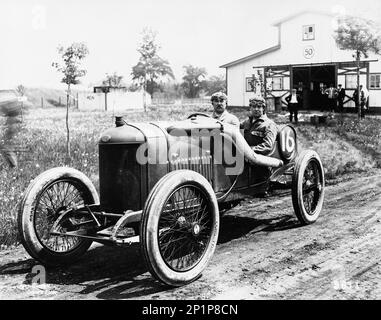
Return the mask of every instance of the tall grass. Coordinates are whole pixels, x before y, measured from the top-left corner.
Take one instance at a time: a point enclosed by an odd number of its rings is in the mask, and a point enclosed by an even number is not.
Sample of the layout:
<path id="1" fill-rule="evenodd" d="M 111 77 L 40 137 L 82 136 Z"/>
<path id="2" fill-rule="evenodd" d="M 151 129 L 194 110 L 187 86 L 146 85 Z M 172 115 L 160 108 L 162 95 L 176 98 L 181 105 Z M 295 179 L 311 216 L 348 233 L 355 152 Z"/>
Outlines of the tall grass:
<path id="1" fill-rule="evenodd" d="M 302 145 L 303 149 L 311 149 L 316 151 L 321 158 L 325 171 L 326 179 L 333 179 L 342 174 L 357 172 L 364 172 L 376 167 L 376 161 L 370 154 L 365 153 L 343 137 L 337 134 L 337 130 L 343 130 L 338 128 L 321 126 L 322 127 L 316 127 L 309 125 L 301 125 L 297 127 L 298 141 L 300 145 Z"/>
<path id="2" fill-rule="evenodd" d="M 360 122 L 356 119 L 351 118 L 349 121 L 345 121 L 342 125 L 335 127 L 335 131 L 339 136 L 347 141 L 360 150 L 365 154 L 370 155 L 374 159 L 376 163 L 376 167 L 381 168 L 381 117 L 367 117 L 365 121 L 360 121 Z"/>

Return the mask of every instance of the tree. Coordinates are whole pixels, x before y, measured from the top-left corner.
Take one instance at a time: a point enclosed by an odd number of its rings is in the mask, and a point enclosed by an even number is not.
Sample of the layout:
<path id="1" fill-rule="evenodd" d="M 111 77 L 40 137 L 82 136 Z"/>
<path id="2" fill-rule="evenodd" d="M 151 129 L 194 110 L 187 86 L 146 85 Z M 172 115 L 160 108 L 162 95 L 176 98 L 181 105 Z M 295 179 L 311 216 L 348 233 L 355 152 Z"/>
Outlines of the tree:
<path id="1" fill-rule="evenodd" d="M 155 92 L 153 96 L 155 100 L 156 99 L 167 101 L 173 101 L 180 98 L 184 96 L 184 92 L 182 88 L 180 83 L 169 81 L 165 82 L 161 82 L 160 84 L 161 90 L 160 92 Z"/>
<path id="2" fill-rule="evenodd" d="M 202 82 L 205 77 L 207 73 L 205 69 L 206 68 L 201 68 L 190 65 L 183 66 L 184 70 L 185 68 L 185 74 L 182 79 L 183 79 L 183 83 L 181 85 L 183 88 L 187 97 L 189 98 L 193 98 L 197 97 L 199 93 L 202 88 Z"/>
<path id="3" fill-rule="evenodd" d="M 340 49 L 354 51 L 354 57 L 356 61 L 357 71 L 357 105 L 360 106 L 360 65 L 361 55 L 368 59 L 368 53 L 371 52 L 378 54 L 381 49 L 381 41 L 380 28 L 373 21 L 353 16 L 342 16 L 338 18 L 338 26 L 334 33 L 334 37 L 337 44 Z M 361 109 L 359 106 L 358 111 L 358 116 L 361 120 Z"/>
<path id="4" fill-rule="evenodd" d="M 74 43 L 67 47 L 59 46 L 57 50 L 62 59 L 61 64 L 53 61 L 52 65 L 57 71 L 62 73 L 63 75 L 61 82 L 67 84 L 67 94 L 66 115 L 66 119 L 67 139 L 66 144 L 67 156 L 70 160 L 70 141 L 69 118 L 69 112 L 71 89 L 71 85 L 75 85 L 80 83 L 79 78 L 84 76 L 86 74 L 86 70 L 81 68 L 81 64 L 84 58 L 88 55 L 89 51 L 87 47 L 84 43 Z"/>
<path id="5" fill-rule="evenodd" d="M 214 76 L 216 75 L 212 76 L 208 79 L 204 81 L 203 81 L 202 85 L 203 89 L 209 95 L 211 95 L 216 92 L 226 92 L 226 85 L 225 76 L 223 75 Z"/>
<path id="6" fill-rule="evenodd" d="M 106 74 L 106 79 L 103 80 L 102 83 L 103 86 L 110 86 L 118 88 L 126 86 L 125 85 L 123 81 L 123 76 L 119 75 L 115 72 L 112 75 Z"/>
<path id="7" fill-rule="evenodd" d="M 133 80 L 138 82 L 140 87 L 141 87 L 146 91 L 150 94 L 151 98 L 155 90 L 159 89 L 159 84 L 158 80 L 161 78 L 166 77 L 174 78 L 173 72 L 168 61 L 160 57 L 158 54 L 160 47 L 156 42 L 157 33 L 151 29 L 145 28 L 142 33 L 142 40 L 137 50 L 140 54 L 139 62 L 132 68 L 132 72 Z M 144 98 L 144 107 L 146 111 L 145 96 Z"/>

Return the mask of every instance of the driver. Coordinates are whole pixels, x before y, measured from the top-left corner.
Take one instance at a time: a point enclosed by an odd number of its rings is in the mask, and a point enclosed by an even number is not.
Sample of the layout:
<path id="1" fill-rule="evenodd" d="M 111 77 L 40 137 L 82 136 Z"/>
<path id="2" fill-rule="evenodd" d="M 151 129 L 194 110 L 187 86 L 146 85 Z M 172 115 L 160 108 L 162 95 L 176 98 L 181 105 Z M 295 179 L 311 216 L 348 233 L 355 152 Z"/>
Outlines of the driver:
<path id="1" fill-rule="evenodd" d="M 247 142 L 252 148 L 254 152 L 263 155 L 267 155 L 273 150 L 274 144 L 276 140 L 278 130 L 275 122 L 269 119 L 266 114 L 266 102 L 264 98 L 260 96 L 253 97 L 249 101 L 249 118 L 244 121 L 241 125 L 241 127 L 244 131 L 244 137 Z"/>
<path id="2" fill-rule="evenodd" d="M 212 118 L 216 119 L 222 122 L 228 123 L 238 127 L 239 129 L 240 124 L 239 120 L 237 117 L 230 113 L 226 110 L 227 104 L 227 95 L 222 92 L 216 92 L 211 96 L 211 100 L 214 110 L 213 115 L 212 113 Z"/>

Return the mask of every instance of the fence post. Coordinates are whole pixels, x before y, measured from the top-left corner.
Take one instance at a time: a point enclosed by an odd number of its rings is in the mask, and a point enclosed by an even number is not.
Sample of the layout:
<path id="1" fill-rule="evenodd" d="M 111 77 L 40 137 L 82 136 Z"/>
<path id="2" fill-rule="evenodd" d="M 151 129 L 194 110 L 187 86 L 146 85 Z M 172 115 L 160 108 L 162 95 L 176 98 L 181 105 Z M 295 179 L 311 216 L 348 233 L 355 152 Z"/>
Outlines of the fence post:
<path id="1" fill-rule="evenodd" d="M 59 106 L 61 106 L 61 97 L 59 95 Z"/>
<path id="2" fill-rule="evenodd" d="M 41 97 L 41 108 L 43 108 L 43 97 Z"/>

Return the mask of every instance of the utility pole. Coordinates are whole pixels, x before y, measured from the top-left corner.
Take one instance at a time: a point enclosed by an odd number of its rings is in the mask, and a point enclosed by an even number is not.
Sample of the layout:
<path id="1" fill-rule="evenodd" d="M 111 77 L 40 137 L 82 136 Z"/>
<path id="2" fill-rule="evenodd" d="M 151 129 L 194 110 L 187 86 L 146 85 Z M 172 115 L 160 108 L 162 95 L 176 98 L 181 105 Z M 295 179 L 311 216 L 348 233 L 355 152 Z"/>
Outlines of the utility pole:
<path id="1" fill-rule="evenodd" d="M 107 111 L 107 91 L 103 92 L 105 93 L 105 111 Z"/>

